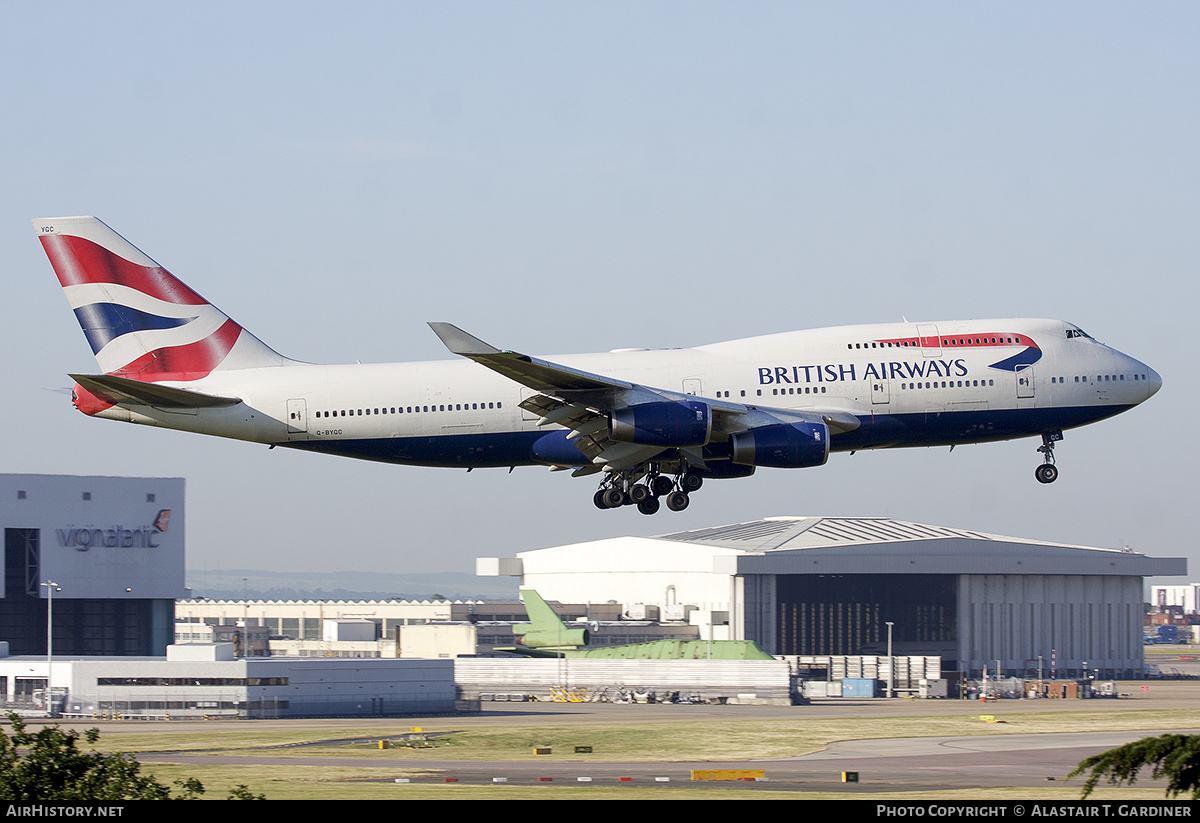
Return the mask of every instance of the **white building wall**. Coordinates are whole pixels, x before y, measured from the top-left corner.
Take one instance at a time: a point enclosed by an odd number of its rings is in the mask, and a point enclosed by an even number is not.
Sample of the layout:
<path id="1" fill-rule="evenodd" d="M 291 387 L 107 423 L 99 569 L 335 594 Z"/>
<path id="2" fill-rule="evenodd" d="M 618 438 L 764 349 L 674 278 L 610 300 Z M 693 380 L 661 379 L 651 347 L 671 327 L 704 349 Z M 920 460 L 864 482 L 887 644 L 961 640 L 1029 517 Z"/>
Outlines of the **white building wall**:
<path id="1" fill-rule="evenodd" d="M 316 640 L 321 637 L 325 620 L 379 620 L 385 638 L 394 637 L 394 628 L 399 625 L 451 620 L 452 601 L 380 601 L 372 600 L 350 601 L 300 600 L 206 600 L 190 599 L 177 601 L 175 611 L 178 621 L 212 621 L 226 625 L 237 625 L 248 619 L 252 625 L 265 626 L 272 631 L 302 639 Z"/>
<path id="2" fill-rule="evenodd" d="M 781 660 L 675 660 L 623 659 L 617 660 L 480 658 L 455 661 L 456 677 L 465 697 L 474 698 L 484 695 L 549 696 L 553 689 L 583 689 L 591 696 L 598 694 L 614 695 L 617 690 L 654 690 L 660 700 L 676 690 L 682 694 L 697 693 L 706 699 L 725 698 L 732 702 L 767 702 L 785 705 L 789 704 L 790 680 L 788 662 Z"/>
<path id="3" fill-rule="evenodd" d="M 449 620 L 451 616 L 451 601 L 392 601 L 276 600 L 184 600 L 177 604 L 176 615 L 178 620 L 199 620 L 212 619 L 237 621 L 247 618 L 256 620 L 288 618 L 295 619 L 362 619 Z"/>
<path id="4" fill-rule="evenodd" d="M 1188 613 L 1197 613 L 1200 600 L 1200 584 L 1192 583 L 1183 585 L 1151 586 L 1151 605 L 1157 607 L 1178 606 Z"/>
<path id="5" fill-rule="evenodd" d="M 177 704 L 168 711 L 175 716 L 204 713 L 204 709 L 185 707 L 188 703 L 241 705 L 243 714 L 310 715 L 363 715 L 408 712 L 453 712 L 456 698 L 453 660 L 305 659 L 247 660 L 136 658 L 86 658 L 54 662 L 54 688 L 69 686 L 68 710 L 90 713 L 98 710 L 131 713 L 162 714 L 163 708 L 136 708 L 140 703 Z M 286 678 L 286 685 L 255 686 L 239 685 L 98 685 L 98 678 L 189 679 L 216 678 Z M 46 659 L 21 657 L 0 659 L 0 674 L 14 684 L 16 676 L 45 677 Z"/>
<path id="6" fill-rule="evenodd" d="M 729 613 L 730 627 L 718 626 L 715 639 L 739 639 L 745 635 L 740 613 L 740 580 L 734 576 L 735 565 L 724 560 L 742 555 L 741 551 L 685 542 L 623 537 L 519 553 L 522 568 L 521 587 L 536 590 L 544 599 L 570 603 L 619 601 L 627 607 L 638 604 L 659 606 L 664 617 L 676 606 L 696 606 L 690 622 L 700 627 L 702 638 L 709 639 L 712 612 Z"/>
<path id="7" fill-rule="evenodd" d="M 396 644 L 399 656 L 407 659 L 418 658 L 455 658 L 460 655 L 467 656 L 476 654 L 477 638 L 477 628 L 473 625 L 433 625 L 406 626 L 399 629 Z"/>

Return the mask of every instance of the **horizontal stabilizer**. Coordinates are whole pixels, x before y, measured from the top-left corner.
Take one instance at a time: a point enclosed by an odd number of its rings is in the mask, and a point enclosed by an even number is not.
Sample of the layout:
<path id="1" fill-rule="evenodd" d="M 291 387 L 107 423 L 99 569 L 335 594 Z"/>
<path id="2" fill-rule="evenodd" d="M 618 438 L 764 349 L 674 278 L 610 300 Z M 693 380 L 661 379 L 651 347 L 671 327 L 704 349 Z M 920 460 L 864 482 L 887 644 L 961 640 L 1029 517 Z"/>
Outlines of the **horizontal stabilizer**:
<path id="1" fill-rule="evenodd" d="M 170 409 L 226 407 L 236 405 L 243 401 L 238 398 L 217 396 L 109 375 L 70 375 L 77 384 L 98 398 L 115 405 L 144 405 Z"/>

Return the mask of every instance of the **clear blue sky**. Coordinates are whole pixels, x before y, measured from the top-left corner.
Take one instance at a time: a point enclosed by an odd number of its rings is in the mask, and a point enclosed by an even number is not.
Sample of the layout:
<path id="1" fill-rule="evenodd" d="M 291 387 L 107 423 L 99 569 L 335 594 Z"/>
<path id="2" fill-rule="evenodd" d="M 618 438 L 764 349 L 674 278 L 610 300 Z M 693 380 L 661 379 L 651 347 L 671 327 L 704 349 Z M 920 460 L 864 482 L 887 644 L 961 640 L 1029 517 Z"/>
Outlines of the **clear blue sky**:
<path id="1" fill-rule="evenodd" d="M 1200 407 L 1193 346 L 1200 256 L 1200 7 L 1193 3 L 558 3 L 94 3 L 4 4 L 0 29 L 0 295 L 5 311 L 0 340 L 7 357 L 0 472 L 185 476 L 191 567 L 469 572 L 474 557 L 625 534 L 652 534 L 786 514 L 881 515 L 1026 537 L 1190 557 L 1198 578 L 1196 445 L 1187 416 Z M 450 320 L 494 344 L 538 354 L 685 345 L 797 328 L 876 321 L 1023 316 L 1059 316 L 1156 368 L 1165 388 L 1141 409 L 1068 434 L 1058 450 L 1061 479 L 1049 488 L 1034 482 L 1037 440 L 946 449 L 836 454 L 825 467 L 708 484 L 685 513 L 598 512 L 590 502 L 595 483 L 537 469 L 462 472 L 376 465 L 84 418 L 54 389 L 96 366 L 27 220 L 65 214 L 96 214 L 283 354 L 317 363 L 447 358 L 425 320 Z"/>

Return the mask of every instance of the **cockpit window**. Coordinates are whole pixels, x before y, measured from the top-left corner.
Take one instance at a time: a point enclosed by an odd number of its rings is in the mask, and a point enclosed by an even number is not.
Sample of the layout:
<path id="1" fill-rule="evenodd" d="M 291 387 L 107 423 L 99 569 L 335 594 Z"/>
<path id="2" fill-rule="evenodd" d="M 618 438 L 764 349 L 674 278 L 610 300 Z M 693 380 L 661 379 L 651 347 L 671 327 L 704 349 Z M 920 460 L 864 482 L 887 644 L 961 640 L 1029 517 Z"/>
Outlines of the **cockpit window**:
<path id="1" fill-rule="evenodd" d="M 1092 339 L 1090 335 L 1080 329 L 1067 327 L 1066 332 L 1067 339 L 1074 338 L 1083 338 Z"/>

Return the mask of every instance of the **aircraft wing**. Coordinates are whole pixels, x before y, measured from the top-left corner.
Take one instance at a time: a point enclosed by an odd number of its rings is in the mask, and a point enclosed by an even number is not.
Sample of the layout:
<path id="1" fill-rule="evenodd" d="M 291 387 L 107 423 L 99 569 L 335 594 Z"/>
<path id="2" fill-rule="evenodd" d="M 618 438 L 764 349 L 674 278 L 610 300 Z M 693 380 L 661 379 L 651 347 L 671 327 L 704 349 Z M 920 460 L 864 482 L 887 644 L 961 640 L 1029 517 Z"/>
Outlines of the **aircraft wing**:
<path id="1" fill-rule="evenodd" d="M 541 394 L 523 400 L 521 407 L 540 416 L 539 425 L 559 424 L 572 430 L 568 437 L 593 464 L 575 471 L 576 475 L 631 466 L 650 459 L 665 449 L 615 441 L 608 437 L 608 420 L 612 412 L 641 404 L 667 401 L 680 402 L 702 400 L 713 412 L 713 432 L 724 434 L 784 422 L 823 422 L 833 434 L 854 430 L 860 425 L 857 417 L 849 411 L 833 409 L 800 411 L 748 405 L 715 398 L 707 398 L 651 387 L 576 369 L 516 352 L 501 350 L 448 323 L 430 322 L 430 326 L 451 352 L 467 357 Z M 688 457 L 695 464 L 703 464 L 698 449 Z"/>
<path id="2" fill-rule="evenodd" d="M 429 325 L 451 352 L 471 359 L 523 385 L 541 392 L 590 392 L 627 391 L 635 388 L 634 384 L 605 377 L 545 361 L 512 351 L 503 351 L 492 346 L 449 323 L 430 322 Z"/>
<path id="3" fill-rule="evenodd" d="M 239 398 L 218 396 L 105 374 L 101 375 L 69 375 L 80 386 L 96 397 L 114 405 L 141 405 L 169 409 L 188 409 L 232 406 L 242 402 Z"/>

